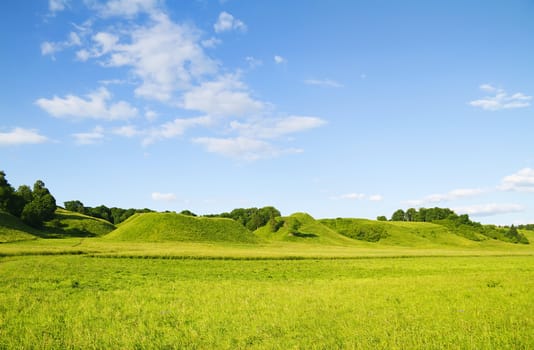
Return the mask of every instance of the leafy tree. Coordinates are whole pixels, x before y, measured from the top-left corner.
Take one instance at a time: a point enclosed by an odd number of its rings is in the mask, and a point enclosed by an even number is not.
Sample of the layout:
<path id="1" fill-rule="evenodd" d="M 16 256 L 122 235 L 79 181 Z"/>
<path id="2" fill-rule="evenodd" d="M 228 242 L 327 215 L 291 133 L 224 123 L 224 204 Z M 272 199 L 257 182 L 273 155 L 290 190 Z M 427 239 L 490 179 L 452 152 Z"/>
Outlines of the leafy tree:
<path id="1" fill-rule="evenodd" d="M 0 210 L 1 210 L 9 212 L 10 203 L 12 200 L 14 194 L 14 190 L 13 188 L 9 183 L 6 178 L 6 175 L 4 171 L 0 171 Z"/>
<path id="2" fill-rule="evenodd" d="M 85 208 L 82 202 L 78 200 L 71 200 L 73 201 L 68 201 L 64 202 L 65 209 L 74 212 L 76 212 L 84 214 L 85 212 Z"/>
<path id="3" fill-rule="evenodd" d="M 398 210 L 394 212 L 391 218 L 391 221 L 405 221 L 405 214 L 404 210 L 400 209 L 398 209 Z"/>
<path id="4" fill-rule="evenodd" d="M 191 211 L 189 210 L 183 210 L 179 213 L 183 215 L 196 217 L 197 215 Z"/>
<path id="5" fill-rule="evenodd" d="M 377 221 L 387 221 L 387 217 L 385 216 L 378 216 L 377 219 Z"/>
<path id="6" fill-rule="evenodd" d="M 413 208 L 410 208 L 406 211 L 405 216 L 405 220 L 408 221 L 419 221 L 419 216 L 417 210 Z"/>
<path id="7" fill-rule="evenodd" d="M 56 208 L 56 202 L 54 197 L 49 193 L 35 198 L 30 202 L 24 206 L 24 208 L 21 214 L 21 219 L 28 224 L 34 227 L 40 227 L 44 221 L 47 221 L 53 219 Z"/>

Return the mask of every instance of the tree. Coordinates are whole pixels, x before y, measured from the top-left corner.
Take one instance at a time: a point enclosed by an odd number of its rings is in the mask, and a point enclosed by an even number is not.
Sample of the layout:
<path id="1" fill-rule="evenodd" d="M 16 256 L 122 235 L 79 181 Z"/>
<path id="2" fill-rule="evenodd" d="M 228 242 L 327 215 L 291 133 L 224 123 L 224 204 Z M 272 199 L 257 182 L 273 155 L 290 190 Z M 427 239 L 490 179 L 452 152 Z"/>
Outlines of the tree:
<path id="1" fill-rule="evenodd" d="M 377 219 L 377 221 L 387 221 L 387 217 L 385 216 L 378 216 Z"/>
<path id="2" fill-rule="evenodd" d="M 405 214 L 404 210 L 400 209 L 398 209 L 398 210 L 394 212 L 391 218 L 391 221 L 405 221 Z"/>
<path id="3" fill-rule="evenodd" d="M 417 210 L 413 208 L 408 208 L 405 214 L 405 220 L 408 221 L 419 221 L 419 216 Z"/>
<path id="4" fill-rule="evenodd" d="M 21 214 L 21 219 L 25 222 L 31 226 L 36 227 L 41 227 L 44 221 L 47 221 L 53 219 L 56 208 L 56 203 L 55 199 L 52 195 L 48 193 L 36 198 L 29 203 L 25 205 L 23 210 Z"/>
<path id="5" fill-rule="evenodd" d="M 10 185 L 6 178 L 6 175 L 4 171 L 0 171 L 0 210 L 10 212 L 9 207 L 13 197 L 14 191 L 13 187 Z"/>
<path id="6" fill-rule="evenodd" d="M 85 213 L 85 209 L 84 205 L 81 201 L 77 200 L 71 200 L 73 201 L 68 201 L 64 202 L 65 209 L 74 212 L 76 212 L 84 214 Z"/>

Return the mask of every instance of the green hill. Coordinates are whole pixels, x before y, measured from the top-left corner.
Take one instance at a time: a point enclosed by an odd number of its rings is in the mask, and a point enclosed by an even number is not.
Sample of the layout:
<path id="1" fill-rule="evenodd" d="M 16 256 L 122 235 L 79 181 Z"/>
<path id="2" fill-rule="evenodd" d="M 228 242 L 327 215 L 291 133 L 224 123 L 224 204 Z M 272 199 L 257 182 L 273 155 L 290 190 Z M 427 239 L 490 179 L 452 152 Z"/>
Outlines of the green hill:
<path id="1" fill-rule="evenodd" d="M 323 219 L 319 221 L 326 226 L 348 237 L 360 240 L 372 242 L 377 242 L 388 245 L 408 246 L 412 247 L 421 246 L 445 245 L 464 246 L 474 246 L 476 243 L 466 238 L 457 235 L 450 231 L 447 227 L 436 224 L 421 222 L 392 222 L 378 221 L 363 219 L 339 218 L 337 219 Z M 488 239 L 481 235 L 480 240 Z"/>
<path id="2" fill-rule="evenodd" d="M 46 223 L 40 235 L 44 238 L 79 237 L 89 237 L 102 236 L 116 229 L 114 225 L 105 220 L 58 208 L 56 211 L 54 219 Z"/>
<path id="3" fill-rule="evenodd" d="M 26 225 L 18 218 L 6 212 L 0 211 L 0 243 L 4 243 L 8 242 L 28 240 L 36 239 L 37 237 L 34 235 L 37 231 Z"/>
<path id="4" fill-rule="evenodd" d="M 255 231 L 257 235 L 267 240 L 281 241 L 304 242 L 326 244 L 350 244 L 355 242 L 353 240 L 340 234 L 334 230 L 326 226 L 308 214 L 304 213 L 295 213 L 289 216 L 276 218 L 276 223 L 266 225 Z"/>
<path id="5" fill-rule="evenodd" d="M 107 239 L 127 241 L 196 241 L 237 242 L 251 243 L 259 241 L 256 237 L 242 225 L 231 219 L 223 218 L 218 218 L 196 217 L 173 213 L 143 213 L 134 215 L 121 224 L 117 229 L 106 236 Z"/>

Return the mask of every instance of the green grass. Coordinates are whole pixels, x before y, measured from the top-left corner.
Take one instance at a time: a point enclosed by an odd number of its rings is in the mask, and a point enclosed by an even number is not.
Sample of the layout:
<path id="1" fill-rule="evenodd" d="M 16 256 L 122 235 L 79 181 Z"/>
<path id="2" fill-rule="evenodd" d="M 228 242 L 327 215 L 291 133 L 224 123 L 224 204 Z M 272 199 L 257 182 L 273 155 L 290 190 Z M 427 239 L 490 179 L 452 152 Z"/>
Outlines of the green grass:
<path id="1" fill-rule="evenodd" d="M 306 349 L 530 349 L 534 344 L 532 308 L 534 284 L 534 257 L 436 257 L 327 260 L 275 260 L 243 261 L 221 260 L 103 259 L 77 256 L 0 257 L 0 348 L 50 348 L 73 349 L 130 348 Z"/>
<path id="2" fill-rule="evenodd" d="M 193 241 L 234 242 L 253 243 L 258 240 L 255 236 L 240 224 L 231 219 L 223 218 L 216 218 L 196 217 L 173 213 L 144 213 L 140 214 L 135 214 L 123 223 L 114 231 L 107 235 L 106 238 L 111 240 L 134 241 L 150 241 L 154 242 L 165 241 Z"/>
<path id="3" fill-rule="evenodd" d="M 44 230 L 42 230 L 42 236 L 49 238 L 74 237 L 89 237 L 102 236 L 107 234 L 114 230 L 115 226 L 107 221 L 102 219 L 92 217 L 58 208 L 56 211 L 54 220 L 46 223 L 45 224 Z"/>
<path id="4" fill-rule="evenodd" d="M 308 214 L 304 213 L 296 213 L 289 216 L 278 219 L 283 221 L 283 225 L 275 232 L 273 233 L 269 224 L 256 230 L 255 234 L 269 241 L 281 241 L 322 244 L 345 245 L 351 245 L 355 244 L 354 240 L 348 238 L 342 235 L 318 221 Z"/>
<path id="5" fill-rule="evenodd" d="M 35 234 L 39 232 L 26 225 L 19 219 L 6 212 L 0 211 L 0 243 L 19 241 L 27 240 L 36 239 Z"/>

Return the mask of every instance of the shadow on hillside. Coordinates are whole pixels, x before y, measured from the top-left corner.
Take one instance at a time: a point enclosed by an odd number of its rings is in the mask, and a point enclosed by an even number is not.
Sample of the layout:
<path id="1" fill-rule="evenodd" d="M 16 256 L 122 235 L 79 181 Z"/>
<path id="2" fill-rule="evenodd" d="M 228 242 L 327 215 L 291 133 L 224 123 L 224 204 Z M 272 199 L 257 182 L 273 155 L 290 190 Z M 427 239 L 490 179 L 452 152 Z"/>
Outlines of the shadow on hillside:
<path id="1" fill-rule="evenodd" d="M 294 232 L 290 234 L 293 235 L 291 236 L 302 238 L 315 238 L 319 236 L 313 233 L 306 233 L 298 232 Z"/>

